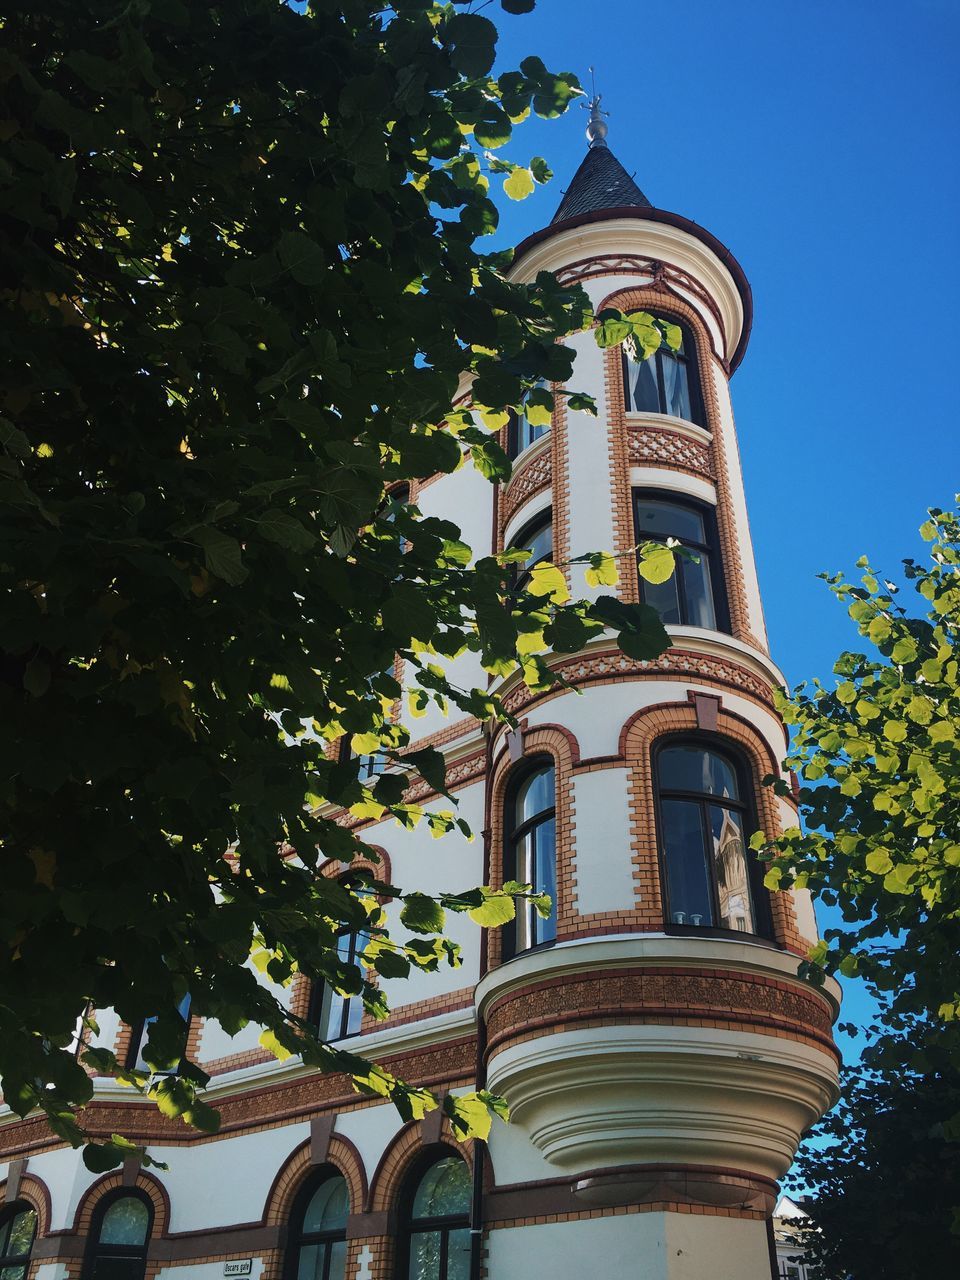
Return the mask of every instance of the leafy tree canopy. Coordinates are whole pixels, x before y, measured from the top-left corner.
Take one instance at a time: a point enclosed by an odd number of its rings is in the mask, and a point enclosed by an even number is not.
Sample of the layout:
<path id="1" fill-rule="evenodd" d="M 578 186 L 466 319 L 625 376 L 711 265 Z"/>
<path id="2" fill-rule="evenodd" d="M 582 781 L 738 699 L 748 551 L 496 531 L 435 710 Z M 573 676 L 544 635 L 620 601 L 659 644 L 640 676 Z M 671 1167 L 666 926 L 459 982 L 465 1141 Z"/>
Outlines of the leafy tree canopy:
<path id="1" fill-rule="evenodd" d="M 886 1032 L 873 1056 L 880 1063 L 887 1052 L 899 1063 L 906 1043 L 897 1033 L 911 1029 L 911 1067 L 922 1072 L 960 1050 L 960 595 L 960 515 L 933 509 L 920 532 L 930 544 L 930 564 L 904 561 L 905 574 L 920 600 L 919 617 L 901 602 L 901 590 L 861 560 L 862 585 L 856 587 L 839 575 L 827 579 L 869 646 L 865 652 L 844 652 L 835 664 L 836 687 L 802 687 L 780 707 L 793 730 L 793 750 L 787 762 L 801 777 L 800 805 L 806 829 L 790 828 L 769 850 L 768 886 L 806 885 L 843 913 L 844 927 L 828 930 L 809 958 L 813 965 L 850 976 L 860 973 L 882 1001 Z"/>
<path id="2" fill-rule="evenodd" d="M 528 389 L 567 381 L 573 356 L 557 339 L 593 323 L 585 295 L 544 275 L 528 288 L 504 279 L 505 256 L 478 252 L 474 242 L 497 227 L 491 180 L 517 199 L 551 176 L 541 157 L 519 167 L 495 155 L 528 113 L 555 118 L 580 91 L 573 75 L 551 73 L 536 56 L 493 78 L 497 29 L 486 15 L 422 0 L 382 8 L 365 0 L 313 0 L 302 12 L 276 0 L 52 0 L 42 5 L 5 4 L 0 58 L 2 399 L 0 475 L 0 681 L 3 883 L 0 899 L 0 1067 L 6 1100 L 21 1115 L 39 1106 L 66 1140 L 83 1140 L 76 1110 L 92 1096 L 87 1068 L 119 1070 L 105 1048 L 74 1059 L 75 1023 L 86 1007 L 113 1007 L 130 1024 L 154 1014 L 147 1055 L 157 1069 L 175 1062 L 183 1046 L 176 1006 L 189 990 L 195 1011 L 233 1032 L 253 1020 L 274 1050 L 355 1075 L 359 1086 L 392 1097 L 408 1116 L 435 1102 L 315 1038 L 250 971 L 249 954 L 279 983 L 298 971 L 362 995 L 368 1009 L 383 1016 L 382 995 L 332 947 L 338 928 L 368 924 L 374 935 L 366 960 L 382 975 L 458 961 L 442 930 L 445 909 L 494 925 L 512 911 L 512 897 L 478 889 L 404 903 L 413 943 L 392 940 L 358 895 L 317 873 L 324 858 L 351 860 L 364 845 L 331 817 L 334 808 L 447 830 L 458 820 L 405 803 L 405 782 L 418 773 L 442 792 L 443 759 L 432 750 L 404 754 L 410 738 L 390 717 L 395 700 L 450 703 L 482 719 L 504 714 L 487 690 L 454 688 L 439 661 L 471 649 L 495 675 L 518 668 L 534 688 L 552 680 L 543 652 L 576 649 L 607 625 L 636 656 L 660 653 L 667 637 L 652 611 L 604 598 L 592 605 L 571 602 L 559 567 L 537 568 L 526 591 L 514 589 L 509 557 L 474 556 L 454 525 L 389 496 L 390 485 L 472 464 L 491 480 L 510 474 L 497 432 Z M 188 1062 L 179 1076 L 121 1072 L 169 1113 L 212 1128 L 218 1120 L 196 1095 L 205 1076 Z M 324 744 L 347 734 L 355 752 L 386 750 L 396 767 L 366 785 L 354 760 L 330 759 Z M 493 1101 L 480 1097 L 447 1104 L 461 1131 L 482 1133 Z M 654 342 L 642 312 L 600 341 Z M 122 1141 L 85 1152 L 90 1167 L 107 1168 L 125 1154 Z M 588 560 L 597 582 L 614 583 L 617 569 L 600 552 Z M 640 572 L 669 574 L 661 549 L 647 551 Z M 411 684 L 403 691 L 389 673 L 399 651 Z M 529 12 L 533 0 L 501 0 L 507 13 Z M 472 404 L 450 405 L 472 380 Z"/>
<path id="3" fill-rule="evenodd" d="M 909 1071 L 893 1079 L 873 1071 L 846 1070 L 841 1103 L 814 1128 L 791 1175 L 791 1183 L 813 1197 L 808 1226 L 803 1230 L 804 1219 L 794 1223 L 795 1238 L 813 1276 L 829 1280 L 919 1280 L 955 1274 L 960 1257 L 960 1126 L 944 1123 L 944 1116 L 960 1114 L 960 1076 L 955 1063 L 922 1075 Z"/>

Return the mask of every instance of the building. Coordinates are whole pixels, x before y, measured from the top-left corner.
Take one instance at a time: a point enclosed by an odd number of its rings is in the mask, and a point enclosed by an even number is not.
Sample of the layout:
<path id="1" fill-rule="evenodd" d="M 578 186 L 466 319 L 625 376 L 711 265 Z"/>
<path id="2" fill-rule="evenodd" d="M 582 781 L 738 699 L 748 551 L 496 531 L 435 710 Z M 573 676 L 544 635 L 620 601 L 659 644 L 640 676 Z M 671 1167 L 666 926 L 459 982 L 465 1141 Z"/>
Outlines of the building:
<path id="1" fill-rule="evenodd" d="M 777 1264 L 776 1280 L 808 1280 L 811 1273 L 809 1268 L 803 1261 L 804 1248 L 796 1243 L 798 1237 L 809 1225 L 809 1215 L 798 1200 L 781 1193 L 772 1218 Z"/>
<path id="2" fill-rule="evenodd" d="M 434 708 L 411 725 L 416 744 L 442 746 L 462 814 L 485 840 L 435 843 L 424 832 L 368 823 L 366 838 L 383 851 L 383 878 L 428 891 L 519 877 L 553 896 L 550 920 L 523 913 L 514 927 L 483 934 L 464 917 L 450 921 L 465 967 L 386 984 L 394 1012 L 387 1024 L 368 1024 L 355 1000 L 295 985 L 293 1004 L 407 1080 L 443 1091 L 486 1085 L 509 1099 L 514 1123 L 494 1128 L 488 1148 L 456 1143 L 436 1113 L 405 1126 L 391 1106 L 354 1094 L 345 1082 L 266 1055 L 253 1028 L 230 1040 L 215 1023 L 189 1023 L 190 1050 L 212 1076 L 210 1094 L 224 1121 L 216 1137 L 184 1130 L 107 1079 L 99 1079 L 90 1123 L 141 1140 L 167 1172 L 126 1169 L 97 1178 L 36 1119 L 0 1122 L 5 1208 L 0 1219 L 0 1280 L 151 1280 L 249 1275 L 254 1280 L 511 1280 L 535 1272 L 570 1280 L 604 1269 L 650 1280 L 768 1280 L 774 1268 L 769 1219 L 801 1134 L 835 1099 L 837 988 L 814 989 L 796 979 L 797 964 L 817 932 L 806 892 L 768 894 L 746 841 L 757 824 L 772 832 L 796 817 L 760 780 L 779 771 L 786 738 L 771 693 L 783 681 L 768 655 L 728 384 L 745 351 L 751 323 L 751 289 L 734 257 L 695 222 L 653 207 L 610 151 L 595 102 L 588 151 L 551 224 L 520 244 L 511 273 L 522 281 L 545 269 L 584 286 L 595 305 L 648 310 L 681 326 L 683 346 L 640 363 L 578 335 L 575 386 L 597 396 L 597 418 L 559 406 L 547 428 L 520 417 L 506 433 L 517 464 L 508 485 L 494 488 L 469 469 L 421 480 L 410 496 L 425 514 L 453 515 L 477 552 L 519 544 L 562 565 L 576 552 L 612 547 L 628 566 L 637 540 L 675 536 L 694 553 L 665 585 L 641 589 L 671 628 L 672 648 L 653 662 L 626 658 L 607 637 L 554 660 L 572 687 L 537 695 L 509 680 L 502 692 L 521 729 L 486 732 L 474 720 L 444 720 Z M 100 1015 L 101 1039 L 135 1062 L 141 1032 Z M 641 585 L 631 567 L 616 589 L 627 602 L 640 599 Z M 468 686 L 485 679 L 469 654 L 453 674 Z M 592 593 L 576 566 L 566 568 L 574 593 Z"/>

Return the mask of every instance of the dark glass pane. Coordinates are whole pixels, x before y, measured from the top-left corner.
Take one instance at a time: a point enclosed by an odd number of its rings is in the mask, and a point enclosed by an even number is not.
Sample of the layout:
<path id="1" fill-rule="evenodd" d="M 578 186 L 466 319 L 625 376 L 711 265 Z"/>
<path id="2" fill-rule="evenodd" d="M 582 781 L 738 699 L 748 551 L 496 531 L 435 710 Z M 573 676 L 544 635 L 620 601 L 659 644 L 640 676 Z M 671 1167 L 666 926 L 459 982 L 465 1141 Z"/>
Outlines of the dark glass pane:
<path id="1" fill-rule="evenodd" d="M 756 932 L 749 885 L 749 871 L 741 817 L 735 812 L 717 805 L 709 805 L 712 846 L 719 901 L 720 925 L 725 928 L 751 933 Z"/>
<path id="2" fill-rule="evenodd" d="M 657 380 L 656 357 L 652 356 L 639 363 L 627 355 L 626 361 L 627 405 L 631 411 L 657 413 L 662 412 Z"/>
<path id="3" fill-rule="evenodd" d="M 686 559 L 682 564 L 679 575 L 682 579 L 683 613 L 684 624 L 716 630 L 716 619 L 708 554 L 700 550 L 696 563 Z"/>
<path id="4" fill-rule="evenodd" d="M 96 1257 L 92 1273 L 92 1280 L 143 1280 L 146 1268 L 146 1257 Z"/>
<path id="5" fill-rule="evenodd" d="M 440 1280 L 441 1272 L 441 1257 L 442 1237 L 439 1231 L 417 1233 L 410 1238 L 410 1250 L 409 1280 Z"/>
<path id="6" fill-rule="evenodd" d="M 532 425 L 525 415 L 521 415 L 518 421 L 517 434 L 517 453 L 519 454 L 549 432 L 550 427 L 546 425 Z"/>
<path id="7" fill-rule="evenodd" d="M 673 537 L 682 542 L 706 543 L 703 517 L 697 508 L 658 500 L 641 498 L 635 505 L 637 541 Z"/>
<path id="8" fill-rule="evenodd" d="M 114 1201 L 107 1209 L 102 1220 L 99 1236 L 99 1243 L 110 1245 L 128 1245 L 141 1246 L 145 1243 L 149 1224 L 149 1212 L 145 1203 L 136 1196 L 125 1196 Z"/>
<path id="9" fill-rule="evenodd" d="M 540 560 L 549 559 L 553 552 L 552 523 L 546 523 L 528 532 L 522 532 L 514 541 L 515 546 L 528 549 L 531 557 L 525 562 L 527 568 L 531 568 Z"/>
<path id="10" fill-rule="evenodd" d="M 15 1264 L 4 1266 L 0 1265 L 0 1280 L 25 1280 L 27 1272 L 27 1264 Z"/>
<path id="11" fill-rule="evenodd" d="M 24 1207 L 8 1218 L 0 1229 L 0 1256 L 12 1259 L 27 1256 L 31 1249 L 36 1229 L 37 1220 L 35 1210 Z"/>
<path id="12" fill-rule="evenodd" d="M 675 800 L 663 800 L 661 806 L 664 859 L 666 870 L 670 923 L 683 925 L 710 926 L 713 922 L 712 899 L 706 861 L 701 807 L 699 803 Z"/>
<path id="13" fill-rule="evenodd" d="M 345 1229 L 349 1210 L 347 1188 L 344 1178 L 340 1176 L 332 1176 L 324 1181 L 316 1190 L 308 1203 L 304 1216 L 302 1227 L 303 1234 L 339 1231 Z"/>
<path id="14" fill-rule="evenodd" d="M 641 579 L 641 585 L 643 602 L 655 610 L 664 625 L 680 625 L 683 620 L 680 608 L 680 587 L 677 572 L 663 583 L 653 584 Z"/>
<path id="15" fill-rule="evenodd" d="M 344 1280 L 346 1271 L 347 1249 L 347 1244 L 345 1240 L 333 1242 L 329 1246 L 330 1262 L 327 1280 Z"/>
<path id="16" fill-rule="evenodd" d="M 470 1266 L 470 1233 L 468 1227 L 449 1232 L 447 1240 L 448 1255 L 447 1260 L 447 1280 L 469 1280 Z"/>
<path id="17" fill-rule="evenodd" d="M 667 350 L 662 349 L 659 356 L 664 384 L 665 405 L 663 410 L 667 413 L 685 420 L 692 420 L 687 368 L 685 362 L 677 359 Z"/>
<path id="18" fill-rule="evenodd" d="M 463 1160 L 456 1156 L 442 1158 L 426 1170 L 418 1186 L 413 1205 L 413 1219 L 459 1216 L 469 1213 L 471 1197 L 471 1183 L 470 1172 Z"/>
<path id="19" fill-rule="evenodd" d="M 302 1246 L 299 1252 L 297 1272 L 297 1280 L 323 1280 L 324 1257 L 326 1249 L 325 1245 L 314 1244 Z"/>
<path id="20" fill-rule="evenodd" d="M 333 990 L 329 983 L 325 983 L 317 1031 L 319 1038 L 329 1040 L 335 1040 L 341 1038 L 343 1015 L 346 998 Z"/>
<path id="21" fill-rule="evenodd" d="M 533 880 L 535 891 L 547 894 L 551 898 L 552 908 L 550 918 L 544 919 L 536 912 L 533 922 L 533 931 L 537 942 L 541 943 L 553 940 L 556 936 L 557 891 L 556 884 L 556 853 L 555 820 L 551 818 L 534 828 L 533 835 L 535 844 L 535 875 Z"/>
<path id="22" fill-rule="evenodd" d="M 553 808 L 555 803 L 554 771 L 552 765 L 547 765 L 528 776 L 519 787 L 515 804 L 515 816 L 514 825 L 518 826 L 542 812 Z"/>
<path id="23" fill-rule="evenodd" d="M 694 744 L 671 746 L 660 751 L 658 764 L 661 789 L 682 791 L 721 796 L 728 799 L 740 799 L 736 773 L 731 763 L 722 756 Z"/>
<path id="24" fill-rule="evenodd" d="M 358 756 L 358 777 L 361 782 L 366 782 L 373 778 L 377 777 L 385 771 L 390 762 L 388 755 L 383 750 Z"/>

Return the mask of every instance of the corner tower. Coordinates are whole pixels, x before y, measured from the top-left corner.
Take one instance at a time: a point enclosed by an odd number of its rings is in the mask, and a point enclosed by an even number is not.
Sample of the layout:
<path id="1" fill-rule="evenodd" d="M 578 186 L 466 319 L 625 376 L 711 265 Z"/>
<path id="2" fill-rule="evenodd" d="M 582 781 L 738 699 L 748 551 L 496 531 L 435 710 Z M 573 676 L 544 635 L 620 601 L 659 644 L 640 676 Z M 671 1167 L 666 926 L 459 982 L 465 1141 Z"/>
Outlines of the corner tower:
<path id="1" fill-rule="evenodd" d="M 595 395 L 598 417 L 567 411 L 561 398 L 548 430 L 517 423 L 510 437 L 514 474 L 496 498 L 499 546 L 531 546 L 561 565 L 585 551 L 612 547 L 619 559 L 619 598 L 657 608 L 672 638 L 669 652 L 649 662 L 626 658 L 607 637 L 552 662 L 575 688 L 533 694 L 520 683 L 501 690 L 522 729 L 496 733 L 487 785 L 496 875 L 534 881 L 555 898 L 554 919 L 490 940 L 489 967 L 476 992 L 490 1088 L 507 1096 L 515 1124 L 490 1147 L 498 1185 L 541 1184 L 525 1225 L 530 1248 L 547 1249 L 556 1276 L 580 1276 L 599 1260 L 656 1258 L 656 1265 L 624 1272 L 682 1280 L 765 1280 L 771 1274 L 767 1223 L 801 1135 L 836 1098 L 837 1055 L 831 1038 L 837 988 L 815 990 L 797 979 L 797 963 L 817 936 L 807 893 L 769 893 L 747 841 L 754 830 L 779 831 L 797 814 L 760 781 L 779 772 L 786 736 L 772 694 L 784 681 L 769 657 L 728 384 L 747 346 L 752 316 L 750 284 L 729 250 L 695 222 L 654 207 L 609 149 L 596 98 L 588 130 L 589 148 L 550 225 L 517 247 L 511 278 L 528 281 L 544 270 L 586 289 L 595 309 L 646 310 L 682 329 L 682 347 L 637 362 L 619 348 L 600 351 L 589 331 L 576 336 L 573 387 Z M 692 552 L 661 587 L 640 581 L 632 551 L 638 542 L 675 537 Z M 492 1275 L 511 1276 L 517 1230 L 497 1231 L 496 1193 L 487 1214 Z M 575 565 L 568 572 L 574 595 L 592 594 Z"/>

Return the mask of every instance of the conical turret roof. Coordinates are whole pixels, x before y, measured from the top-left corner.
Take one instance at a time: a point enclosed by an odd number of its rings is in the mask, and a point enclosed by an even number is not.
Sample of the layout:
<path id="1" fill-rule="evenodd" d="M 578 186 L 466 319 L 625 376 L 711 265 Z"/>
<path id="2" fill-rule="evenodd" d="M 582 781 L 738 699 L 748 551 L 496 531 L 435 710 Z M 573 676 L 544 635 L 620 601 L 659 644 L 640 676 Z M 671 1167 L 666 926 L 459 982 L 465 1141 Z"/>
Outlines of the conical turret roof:
<path id="1" fill-rule="evenodd" d="M 551 225 L 602 209 L 634 207 L 651 209 L 651 203 L 603 141 L 592 143 L 570 184 L 552 220 Z"/>

